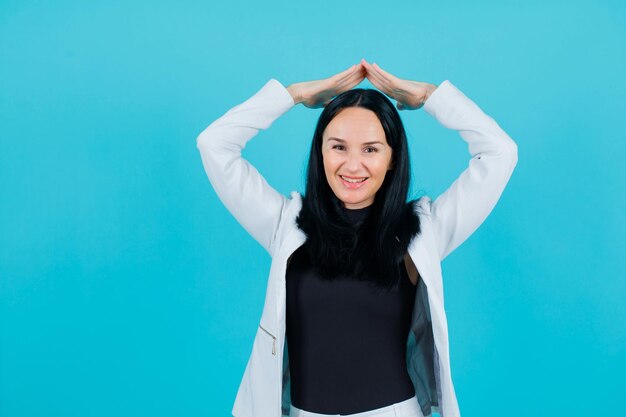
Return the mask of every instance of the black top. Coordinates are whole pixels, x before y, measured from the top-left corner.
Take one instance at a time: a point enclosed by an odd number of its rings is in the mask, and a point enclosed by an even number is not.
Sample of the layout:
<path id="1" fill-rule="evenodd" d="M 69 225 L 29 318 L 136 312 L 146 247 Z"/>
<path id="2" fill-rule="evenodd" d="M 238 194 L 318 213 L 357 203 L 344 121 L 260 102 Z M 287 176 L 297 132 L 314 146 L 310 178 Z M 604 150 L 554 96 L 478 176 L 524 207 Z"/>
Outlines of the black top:
<path id="1" fill-rule="evenodd" d="M 291 401 L 294 406 L 307 411 L 325 414 L 351 414 L 378 408 L 408 399 L 416 393 L 407 372 L 406 351 L 416 287 L 411 283 L 403 263 L 400 283 L 387 294 L 375 291 L 368 283 L 346 278 L 333 281 L 320 280 L 311 266 L 305 244 L 295 251 L 286 273 L 286 329 L 291 382 Z M 359 209 L 344 209 L 353 224 L 364 219 L 372 206 Z"/>

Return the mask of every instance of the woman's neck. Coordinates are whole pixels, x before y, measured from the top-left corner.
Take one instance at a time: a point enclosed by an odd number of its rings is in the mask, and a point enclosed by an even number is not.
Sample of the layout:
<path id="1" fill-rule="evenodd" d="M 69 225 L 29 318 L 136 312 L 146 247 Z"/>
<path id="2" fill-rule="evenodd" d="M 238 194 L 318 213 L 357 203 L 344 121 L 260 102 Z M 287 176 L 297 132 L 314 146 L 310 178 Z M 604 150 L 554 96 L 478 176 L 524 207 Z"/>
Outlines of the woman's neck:
<path id="1" fill-rule="evenodd" d="M 343 207 L 342 208 L 348 219 L 352 224 L 358 223 L 364 220 L 368 216 L 371 211 L 372 205 L 368 206 L 354 209 Z"/>

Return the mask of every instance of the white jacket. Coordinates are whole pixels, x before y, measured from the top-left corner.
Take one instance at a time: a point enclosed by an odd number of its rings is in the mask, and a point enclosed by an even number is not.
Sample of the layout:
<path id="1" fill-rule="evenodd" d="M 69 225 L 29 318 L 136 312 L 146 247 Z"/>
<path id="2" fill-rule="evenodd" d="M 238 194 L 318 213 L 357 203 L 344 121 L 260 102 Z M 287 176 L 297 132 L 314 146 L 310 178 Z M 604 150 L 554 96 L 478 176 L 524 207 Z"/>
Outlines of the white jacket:
<path id="1" fill-rule="evenodd" d="M 286 296 L 285 275 L 288 261 L 293 252 L 305 242 L 306 236 L 294 223 L 302 205 L 301 194 L 293 190 L 288 198 L 270 186 L 263 177 L 241 154 L 247 142 L 262 129 L 268 129 L 275 120 L 294 106 L 294 101 L 284 85 L 271 78 L 256 94 L 227 112 L 208 126 L 196 139 L 206 173 L 220 200 L 237 220 L 269 253 L 272 259 L 266 290 L 264 306 L 250 355 L 232 409 L 232 414 L 237 417 L 280 417 L 289 415 L 290 397 L 290 383 L 285 314 Z M 420 198 L 416 207 L 421 221 L 421 232 L 411 242 L 408 251 L 425 285 L 418 286 L 407 348 L 407 368 L 423 413 L 428 417 L 434 410 L 444 417 L 456 417 L 460 414 L 451 377 L 447 323 L 444 305 L 444 294 L 440 262 L 472 234 L 491 212 L 502 193 L 517 163 L 517 145 L 494 120 L 446 79 L 429 97 L 423 108 L 445 127 L 459 131 L 461 138 L 467 142 L 471 158 L 468 166 L 446 191 L 433 201 L 426 196 Z"/>

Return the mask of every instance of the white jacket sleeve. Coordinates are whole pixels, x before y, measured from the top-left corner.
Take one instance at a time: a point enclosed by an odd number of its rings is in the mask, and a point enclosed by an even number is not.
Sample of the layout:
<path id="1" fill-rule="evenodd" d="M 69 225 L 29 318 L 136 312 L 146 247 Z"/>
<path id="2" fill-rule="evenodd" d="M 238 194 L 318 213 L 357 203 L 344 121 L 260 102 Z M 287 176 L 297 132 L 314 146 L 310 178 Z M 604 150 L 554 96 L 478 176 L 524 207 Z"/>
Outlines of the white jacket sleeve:
<path id="1" fill-rule="evenodd" d="M 293 98 L 282 84 L 274 79 L 270 79 L 258 92 L 242 103 L 232 108 L 202 131 L 196 141 L 206 173 L 216 193 L 224 205 L 248 233 L 264 247 L 272 255 L 272 247 L 281 216 L 287 202 L 287 198 L 269 185 L 262 175 L 241 154 L 247 142 L 257 134 L 260 129 L 268 129 L 274 121 L 295 105 Z"/>
<path id="2" fill-rule="evenodd" d="M 491 212 L 501 195 L 517 163 L 517 145 L 499 126 L 491 117 L 487 115 L 449 81 L 445 80 L 431 95 L 425 103 L 424 110 L 436 118 L 444 127 L 459 131 L 461 137 L 467 143 L 471 157 L 469 165 L 452 184 L 449 188 L 431 203 L 431 216 L 437 238 L 439 255 L 441 261 L 462 243 L 475 231 Z"/>

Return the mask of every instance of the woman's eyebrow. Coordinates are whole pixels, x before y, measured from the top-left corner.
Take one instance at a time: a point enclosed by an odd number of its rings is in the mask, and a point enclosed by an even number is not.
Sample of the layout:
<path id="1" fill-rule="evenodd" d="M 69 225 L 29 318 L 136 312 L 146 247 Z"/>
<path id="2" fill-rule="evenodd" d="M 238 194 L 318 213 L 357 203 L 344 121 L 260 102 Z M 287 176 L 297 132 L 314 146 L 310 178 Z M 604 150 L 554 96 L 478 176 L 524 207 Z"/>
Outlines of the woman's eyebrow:
<path id="1" fill-rule="evenodd" d="M 361 143 L 364 145 L 379 144 L 383 145 L 385 144 L 379 141 L 369 141 L 371 142 L 367 142 Z M 329 139 L 328 137 L 328 141 L 334 140 L 341 143 L 346 143 L 346 141 L 342 139 L 334 137 L 330 137 Z"/>

